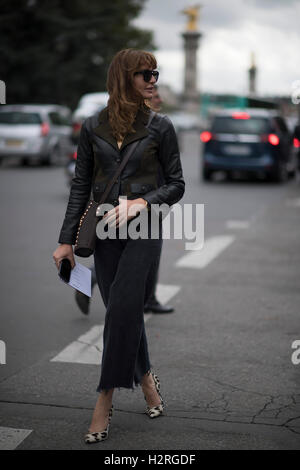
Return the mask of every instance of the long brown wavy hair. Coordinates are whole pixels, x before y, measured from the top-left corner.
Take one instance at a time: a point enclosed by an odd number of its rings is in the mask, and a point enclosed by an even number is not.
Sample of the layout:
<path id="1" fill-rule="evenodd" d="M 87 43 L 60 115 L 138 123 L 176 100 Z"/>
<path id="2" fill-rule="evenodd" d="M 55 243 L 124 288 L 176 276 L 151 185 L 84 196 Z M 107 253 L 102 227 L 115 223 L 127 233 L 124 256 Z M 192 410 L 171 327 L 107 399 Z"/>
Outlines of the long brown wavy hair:
<path id="1" fill-rule="evenodd" d="M 134 88 L 134 73 L 139 70 L 145 65 L 150 69 L 155 69 L 157 66 L 157 61 L 152 53 L 140 50 L 130 49 L 125 49 L 118 52 L 113 58 L 108 69 L 106 86 L 109 94 L 108 107 L 108 112 L 109 122 L 114 136 L 117 140 L 121 140 L 128 132 L 136 132 L 132 126 L 136 115 L 139 109 L 146 107 L 151 108 L 150 102 L 146 101 L 138 91 Z"/>

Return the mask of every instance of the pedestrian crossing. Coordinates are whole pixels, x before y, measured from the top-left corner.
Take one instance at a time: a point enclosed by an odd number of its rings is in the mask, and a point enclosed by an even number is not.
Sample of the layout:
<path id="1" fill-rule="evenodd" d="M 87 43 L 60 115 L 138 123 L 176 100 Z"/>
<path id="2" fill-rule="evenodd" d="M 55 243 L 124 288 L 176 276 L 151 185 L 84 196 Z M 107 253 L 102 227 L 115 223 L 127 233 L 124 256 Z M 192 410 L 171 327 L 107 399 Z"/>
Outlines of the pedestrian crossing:
<path id="1" fill-rule="evenodd" d="M 249 228 L 250 224 L 250 222 L 249 221 L 241 220 L 228 220 L 226 223 L 226 228 L 229 229 L 235 229 L 239 230 L 241 229 L 245 229 Z"/>
<path id="2" fill-rule="evenodd" d="M 292 199 L 287 199 L 286 201 L 286 205 L 289 207 L 300 208 L 300 198 L 290 198 Z"/>
<path id="3" fill-rule="evenodd" d="M 72 363 L 97 365 L 101 364 L 103 345 L 103 334 L 104 324 L 99 324 L 94 326 L 71 343 L 49 361 L 51 362 Z M 227 249 L 234 242 L 235 237 L 231 235 L 221 235 L 208 238 L 205 242 L 203 247 L 199 247 L 199 250 L 193 250 L 184 255 L 176 261 L 175 266 L 178 268 L 183 268 L 202 269 L 206 267 Z M 32 433 L 32 429 L 18 429 L 7 427 L 0 427 L 0 450 L 12 450 L 18 447 L 24 439 Z M 167 285 L 159 283 L 156 288 L 156 295 L 162 305 L 171 301 L 181 290 L 181 285 Z M 226 228 L 235 230 L 246 229 L 250 224 L 246 221 L 227 221 Z M 146 322 L 154 315 L 150 313 L 144 313 L 144 321 Z"/>
<path id="4" fill-rule="evenodd" d="M 0 450 L 13 450 L 33 431 L 31 430 L 25 429 L 21 429 L 6 427 L 1 427 L 0 425 Z"/>
<path id="5" fill-rule="evenodd" d="M 103 347 L 103 334 L 104 324 L 99 324 L 94 326 L 67 346 L 54 357 L 49 362 L 75 363 L 95 365 L 99 366 L 101 363 Z M 233 235 L 221 235 L 210 237 L 206 240 L 203 246 L 199 246 L 199 249 L 193 250 L 184 255 L 176 261 L 175 266 L 178 268 L 202 269 L 206 267 L 234 242 L 235 238 Z M 171 301 L 174 296 L 180 291 L 181 286 L 175 285 L 166 285 L 159 283 L 156 288 L 156 295 L 162 305 Z M 226 223 L 226 228 L 235 229 L 243 229 L 248 228 L 250 222 L 241 220 L 231 220 Z M 152 313 L 144 313 L 144 319 L 145 323 L 152 317 Z"/>
<path id="6" fill-rule="evenodd" d="M 80 363 L 81 364 L 92 364 L 97 365 L 101 364 L 103 345 L 103 334 L 104 324 L 94 325 L 89 331 L 82 335 L 76 340 L 63 349 L 58 355 L 51 359 L 51 362 Z M 179 291 L 181 286 L 157 284 L 157 288 L 156 293 L 162 304 L 169 302 Z M 144 320 L 146 323 L 153 314 L 144 314 Z"/>
<path id="7" fill-rule="evenodd" d="M 103 348 L 103 334 L 104 324 L 99 324 L 94 326 L 67 346 L 54 357 L 49 362 L 75 363 L 95 365 L 99 366 L 101 363 Z M 222 235 L 208 238 L 205 242 L 203 247 L 191 251 L 179 258 L 175 264 L 176 267 L 183 268 L 202 269 L 206 267 L 222 253 L 227 248 L 233 243 L 235 237 L 231 235 Z M 181 286 L 175 285 L 166 285 L 159 283 L 156 288 L 156 295 L 162 305 L 171 301 L 174 296 L 180 291 Z M 227 221 L 226 227 L 234 229 L 243 229 L 249 226 L 248 221 Z M 152 313 L 144 313 L 144 319 L 145 323 L 152 317 Z"/>
<path id="8" fill-rule="evenodd" d="M 202 269 L 207 266 L 229 246 L 232 244 L 236 237 L 229 235 L 224 235 L 222 236 L 217 236 L 209 238 L 204 244 L 203 248 L 196 250 L 194 250 L 181 257 L 176 263 L 175 266 L 180 267 L 198 269 Z"/>
<path id="9" fill-rule="evenodd" d="M 103 338 L 102 340 L 104 325 L 94 325 L 89 331 L 82 335 L 76 340 L 70 344 L 65 348 L 56 356 L 50 362 L 82 363 L 80 364 L 93 364 L 98 365 L 101 363 L 101 359 L 103 347 Z"/>

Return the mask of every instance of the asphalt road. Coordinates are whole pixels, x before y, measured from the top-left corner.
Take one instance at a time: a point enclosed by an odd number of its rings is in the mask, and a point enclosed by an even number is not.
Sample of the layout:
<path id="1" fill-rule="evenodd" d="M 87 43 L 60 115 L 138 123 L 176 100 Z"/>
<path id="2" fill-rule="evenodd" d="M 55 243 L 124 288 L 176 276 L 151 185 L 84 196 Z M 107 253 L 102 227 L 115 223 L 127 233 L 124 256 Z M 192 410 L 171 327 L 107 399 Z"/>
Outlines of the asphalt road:
<path id="1" fill-rule="evenodd" d="M 0 167 L 1 243 L 1 313 L 0 336 L 6 347 L 6 364 L 0 364 L 0 448 L 37 449 L 133 450 L 226 449 L 300 449 L 300 364 L 292 363 L 292 343 L 300 338 L 300 179 L 280 185 L 253 180 L 226 181 L 220 177 L 210 183 L 200 182 L 199 138 L 192 133 L 184 135 L 182 160 L 187 191 L 181 203 L 204 203 L 205 249 L 188 259 L 183 240 L 164 240 L 157 295 L 160 300 L 174 305 L 176 312 L 169 315 L 149 315 L 146 324 L 151 362 L 161 381 L 161 391 L 166 403 L 165 415 L 151 421 L 144 413 L 145 402 L 140 389 L 133 391 L 117 390 L 114 395 L 115 410 L 108 440 L 93 446 L 86 446 L 82 438 L 88 428 L 96 399 L 100 365 L 94 362 L 97 342 L 89 348 L 90 358 L 83 364 L 73 351 L 67 362 L 54 359 L 77 347 L 81 337 L 87 334 L 89 343 L 95 330 L 103 325 L 105 309 L 96 285 L 89 316 L 82 315 L 75 304 L 73 289 L 59 281 L 52 258 L 65 211 L 69 192 L 62 167 L 47 168 L 35 166 L 19 167 L 16 162 L 6 163 Z M 91 260 L 79 258 L 80 262 L 90 267 Z"/>

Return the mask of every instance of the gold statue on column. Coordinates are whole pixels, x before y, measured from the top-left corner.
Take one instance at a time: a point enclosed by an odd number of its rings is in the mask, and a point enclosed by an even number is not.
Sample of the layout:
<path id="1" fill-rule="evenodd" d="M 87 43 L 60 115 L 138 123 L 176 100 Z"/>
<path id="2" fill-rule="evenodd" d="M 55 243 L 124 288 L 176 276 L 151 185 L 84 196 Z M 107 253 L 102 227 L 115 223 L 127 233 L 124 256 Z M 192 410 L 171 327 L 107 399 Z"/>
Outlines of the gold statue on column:
<path id="1" fill-rule="evenodd" d="M 187 31 L 193 31 L 193 32 L 197 31 L 197 23 L 199 16 L 199 11 L 202 6 L 203 5 L 198 4 L 193 6 L 186 8 L 180 12 L 188 16 L 187 28 L 186 26 Z"/>

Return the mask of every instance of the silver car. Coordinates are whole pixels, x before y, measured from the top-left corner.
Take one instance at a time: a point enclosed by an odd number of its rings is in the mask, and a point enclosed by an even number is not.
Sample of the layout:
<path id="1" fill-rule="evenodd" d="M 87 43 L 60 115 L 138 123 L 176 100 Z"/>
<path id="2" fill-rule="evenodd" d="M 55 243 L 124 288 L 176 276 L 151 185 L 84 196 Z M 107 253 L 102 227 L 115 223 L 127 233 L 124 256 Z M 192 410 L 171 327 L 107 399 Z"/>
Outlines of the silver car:
<path id="1" fill-rule="evenodd" d="M 33 160 L 45 165 L 58 164 L 62 161 L 67 154 L 71 145 L 70 138 L 72 129 L 71 122 L 71 111 L 68 107 L 57 105 L 47 105 L 16 104 L 12 105 L 0 105 L 0 161 L 14 157 L 20 157 L 22 164 L 26 164 Z"/>

